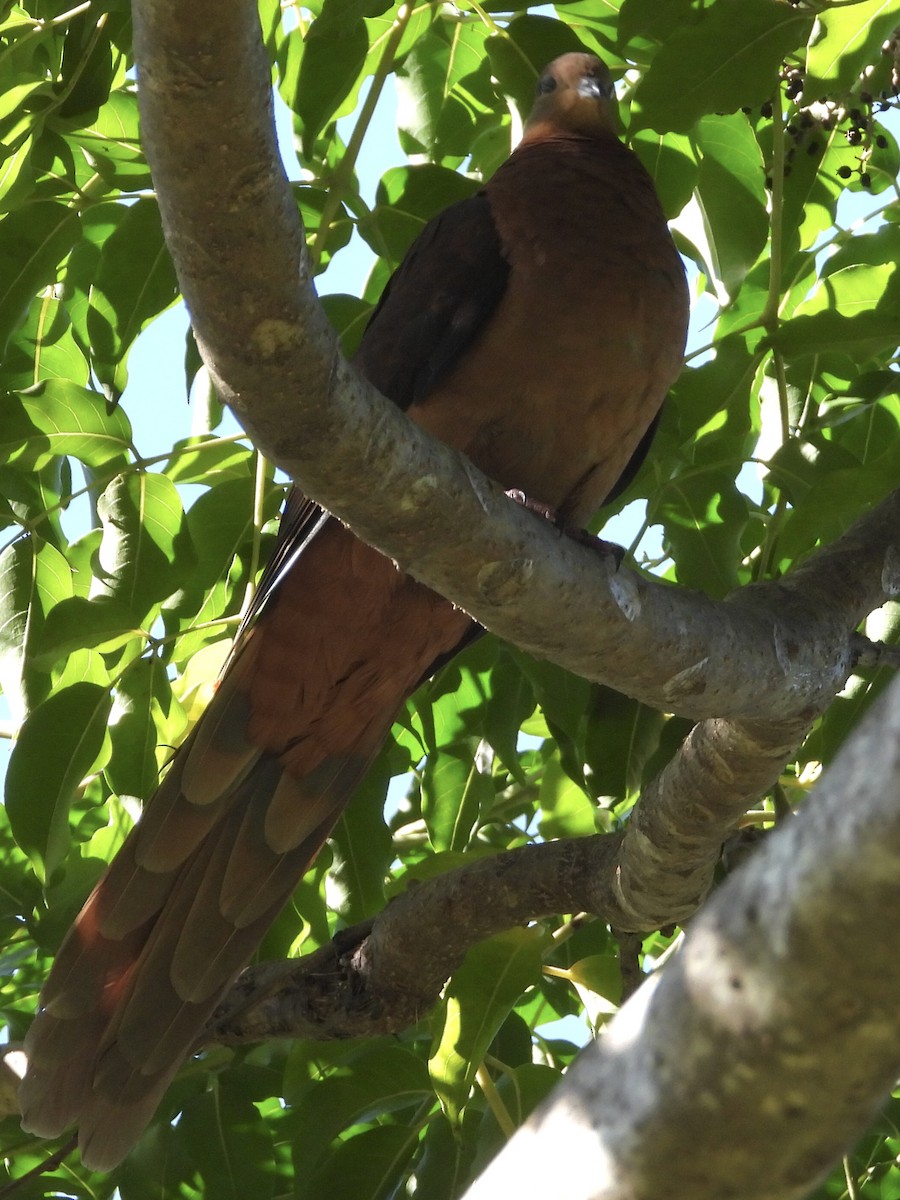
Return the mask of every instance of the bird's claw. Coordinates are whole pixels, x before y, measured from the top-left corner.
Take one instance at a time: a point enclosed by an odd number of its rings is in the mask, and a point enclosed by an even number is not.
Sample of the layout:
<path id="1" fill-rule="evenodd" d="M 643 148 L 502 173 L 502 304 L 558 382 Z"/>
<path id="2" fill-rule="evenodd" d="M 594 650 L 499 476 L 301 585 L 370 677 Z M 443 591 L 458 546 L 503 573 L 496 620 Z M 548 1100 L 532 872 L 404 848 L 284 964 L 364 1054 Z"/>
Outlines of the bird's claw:
<path id="1" fill-rule="evenodd" d="M 549 521 L 561 529 L 558 512 L 551 507 L 529 497 L 520 489 L 515 488 L 505 491 L 507 496 L 526 510 Z"/>
<path id="2" fill-rule="evenodd" d="M 518 488 L 505 491 L 508 497 L 527 510 L 551 522 L 564 535 L 584 545 L 604 558 L 612 557 L 615 561 L 615 569 L 618 570 L 626 553 L 625 547 L 601 538 L 580 527 L 568 524 L 564 516 L 551 507 L 528 497 Z"/>

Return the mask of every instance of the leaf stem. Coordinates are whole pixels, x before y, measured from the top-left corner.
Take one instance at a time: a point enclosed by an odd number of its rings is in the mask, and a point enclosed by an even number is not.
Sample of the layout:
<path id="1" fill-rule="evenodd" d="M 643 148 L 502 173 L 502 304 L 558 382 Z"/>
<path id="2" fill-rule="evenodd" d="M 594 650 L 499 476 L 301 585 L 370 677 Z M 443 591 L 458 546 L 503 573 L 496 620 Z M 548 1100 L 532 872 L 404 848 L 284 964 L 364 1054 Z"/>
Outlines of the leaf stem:
<path id="1" fill-rule="evenodd" d="M 505 27 L 499 26 L 492 16 L 487 12 L 477 0 L 470 0 L 469 6 L 471 9 L 491 31 L 492 35 L 508 38 L 509 34 Z"/>
<path id="2" fill-rule="evenodd" d="M 397 16 L 386 43 L 344 154 L 333 174 L 323 207 L 316 235 L 309 253 L 313 272 L 318 266 L 325 248 L 331 226 L 353 174 L 359 154 L 381 96 L 385 84 L 394 64 L 394 57 L 413 11 L 412 4 L 403 4 L 398 10 Z"/>
<path id="3" fill-rule="evenodd" d="M 501 1130 L 507 1139 L 511 1138 L 516 1132 L 516 1126 L 496 1088 L 488 1070 L 484 1063 L 481 1063 L 476 1072 L 476 1078 L 487 1103 Z"/>
<path id="4" fill-rule="evenodd" d="M 780 81 L 776 85 L 772 102 L 772 137 L 770 250 L 770 264 L 768 290 L 766 304 L 760 320 L 771 335 L 776 331 L 780 304 L 783 263 L 783 214 L 784 192 L 785 138 Z"/>
<path id="5" fill-rule="evenodd" d="M 75 68 L 65 87 L 55 96 L 53 107 L 58 109 L 63 105 L 74 89 L 83 73 L 98 42 L 109 15 L 106 11 L 98 16 L 95 26 L 87 43 L 83 50 Z"/>
<path id="6" fill-rule="evenodd" d="M 257 588 L 257 575 L 259 568 L 265 492 L 269 474 L 269 464 L 260 451 L 255 451 L 256 461 L 253 506 L 253 532 L 251 546 L 251 556 L 247 584 L 241 611 L 242 619 L 249 609 Z"/>

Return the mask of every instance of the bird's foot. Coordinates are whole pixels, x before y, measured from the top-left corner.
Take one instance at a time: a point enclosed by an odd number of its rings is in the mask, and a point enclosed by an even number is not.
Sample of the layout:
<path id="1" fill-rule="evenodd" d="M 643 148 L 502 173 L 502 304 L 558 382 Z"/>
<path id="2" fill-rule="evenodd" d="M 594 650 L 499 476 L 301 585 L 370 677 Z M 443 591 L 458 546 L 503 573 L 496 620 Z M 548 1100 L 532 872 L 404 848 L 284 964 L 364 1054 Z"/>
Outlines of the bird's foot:
<path id="1" fill-rule="evenodd" d="M 505 494 L 528 511 L 551 522 L 562 534 L 584 545 L 604 558 L 612 557 L 615 561 L 615 569 L 619 568 L 626 552 L 624 547 L 596 536 L 585 529 L 568 523 L 564 515 L 551 507 L 528 497 L 519 489 L 510 489 Z"/>

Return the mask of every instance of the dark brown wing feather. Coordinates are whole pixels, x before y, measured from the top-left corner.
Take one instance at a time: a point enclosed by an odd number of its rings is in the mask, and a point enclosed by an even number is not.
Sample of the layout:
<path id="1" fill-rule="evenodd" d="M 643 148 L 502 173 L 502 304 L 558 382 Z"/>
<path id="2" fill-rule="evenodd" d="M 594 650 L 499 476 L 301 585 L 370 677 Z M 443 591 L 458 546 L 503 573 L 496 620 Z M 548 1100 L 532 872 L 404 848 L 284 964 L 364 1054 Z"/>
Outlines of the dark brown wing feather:
<path id="1" fill-rule="evenodd" d="M 508 282 L 509 266 L 501 247 L 485 194 L 481 193 L 453 204 L 428 222 L 387 284 L 370 317 L 353 361 L 362 374 L 383 394 L 404 410 L 426 398 L 485 328 Z M 329 519 L 320 507 L 295 487 L 290 490 L 280 524 L 277 542 L 262 574 L 253 601 L 243 621 L 237 638 L 250 627 L 301 553 Z"/>

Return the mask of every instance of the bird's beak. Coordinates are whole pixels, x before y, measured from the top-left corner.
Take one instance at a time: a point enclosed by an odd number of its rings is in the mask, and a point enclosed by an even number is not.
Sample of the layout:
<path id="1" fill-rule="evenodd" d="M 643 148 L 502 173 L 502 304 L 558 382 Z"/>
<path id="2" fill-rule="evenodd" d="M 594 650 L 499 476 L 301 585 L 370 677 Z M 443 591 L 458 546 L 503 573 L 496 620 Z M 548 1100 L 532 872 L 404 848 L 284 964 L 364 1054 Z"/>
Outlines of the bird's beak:
<path id="1" fill-rule="evenodd" d="M 611 84 L 606 84 L 599 79 L 593 76 L 584 76 L 580 81 L 578 87 L 579 94 L 590 100 L 611 100 L 613 93 L 613 88 Z"/>

